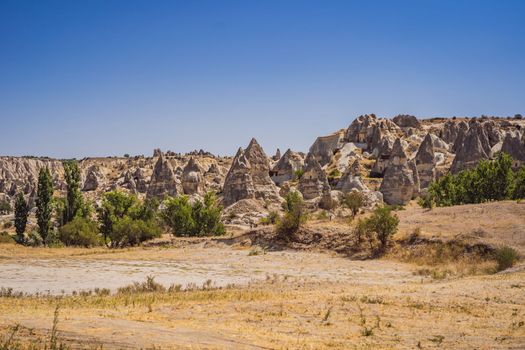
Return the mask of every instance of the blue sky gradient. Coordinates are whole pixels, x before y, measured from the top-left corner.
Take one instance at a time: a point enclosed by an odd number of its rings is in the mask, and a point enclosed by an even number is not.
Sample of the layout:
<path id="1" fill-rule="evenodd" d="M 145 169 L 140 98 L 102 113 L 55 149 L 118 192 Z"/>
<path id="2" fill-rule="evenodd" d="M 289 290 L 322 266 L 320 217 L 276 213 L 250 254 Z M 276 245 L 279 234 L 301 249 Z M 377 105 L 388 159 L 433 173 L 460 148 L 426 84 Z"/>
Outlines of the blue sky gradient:
<path id="1" fill-rule="evenodd" d="M 222 155 L 231 154 L 255 136 L 270 155 L 279 147 L 306 151 L 316 137 L 345 127 L 358 115 L 368 113 L 389 117 L 402 113 L 420 117 L 464 115 L 468 116 L 525 114 L 525 1 L 406 0 L 394 1 L 288 1 L 284 0 L 194 1 L 148 1 L 122 0 L 50 1 L 0 0 L 0 155 L 45 155 L 63 158 L 131 154 L 150 154 L 155 147 L 181 152 L 202 148 Z"/>

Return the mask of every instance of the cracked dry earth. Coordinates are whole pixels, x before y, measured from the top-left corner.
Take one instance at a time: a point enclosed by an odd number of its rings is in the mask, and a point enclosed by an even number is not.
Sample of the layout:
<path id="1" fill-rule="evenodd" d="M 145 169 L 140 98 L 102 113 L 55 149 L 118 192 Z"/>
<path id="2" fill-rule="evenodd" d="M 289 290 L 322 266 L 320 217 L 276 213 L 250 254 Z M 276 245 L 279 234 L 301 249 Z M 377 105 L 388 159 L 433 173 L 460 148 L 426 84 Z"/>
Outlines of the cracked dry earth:
<path id="1" fill-rule="evenodd" d="M 520 267 L 508 273 L 467 277 L 438 281 L 416 275 L 414 266 L 387 260 L 355 261 L 322 253 L 282 251 L 250 256 L 249 250 L 219 245 L 212 247 L 194 245 L 182 248 L 139 248 L 111 253 L 103 250 L 63 249 L 57 251 L 41 249 L 31 251 L 35 258 L 28 259 L 24 248 L 0 247 L 0 285 L 16 285 L 28 292 L 49 290 L 51 294 L 59 294 L 58 285 L 67 292 L 92 286 L 116 288 L 132 281 L 143 281 L 145 276 L 154 274 L 163 285 L 195 283 L 212 279 L 217 287 L 236 282 L 234 287 L 166 293 L 161 292 L 118 295 L 15 297 L 0 297 L 0 323 L 3 334 L 8 334 L 10 326 L 18 324 L 22 327 L 17 336 L 19 340 L 27 340 L 29 333 L 48 338 L 56 305 L 60 304 L 59 337 L 73 348 L 133 349 L 138 348 L 184 349 L 393 349 L 419 348 L 470 349 L 522 349 L 525 344 L 525 272 Z"/>

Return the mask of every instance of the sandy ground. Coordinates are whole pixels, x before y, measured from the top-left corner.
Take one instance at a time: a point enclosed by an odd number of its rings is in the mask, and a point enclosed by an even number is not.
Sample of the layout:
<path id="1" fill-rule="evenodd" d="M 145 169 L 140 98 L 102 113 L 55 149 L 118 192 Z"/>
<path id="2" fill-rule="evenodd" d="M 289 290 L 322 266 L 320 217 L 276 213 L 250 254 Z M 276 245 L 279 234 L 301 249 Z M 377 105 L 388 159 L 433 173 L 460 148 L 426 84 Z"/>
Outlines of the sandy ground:
<path id="1" fill-rule="evenodd" d="M 204 240 L 194 244 L 184 244 L 179 247 L 146 247 L 121 250 L 64 248 L 59 249 L 27 248 L 14 245 L 0 245 L 0 285 L 28 292 L 40 291 L 58 294 L 96 287 L 115 289 L 151 275 L 164 285 L 193 283 L 200 285 L 210 279 L 218 289 L 126 294 L 23 297 L 0 297 L 0 335 L 6 335 L 15 324 L 21 325 L 16 339 L 26 340 L 32 337 L 49 337 L 55 307 L 60 304 L 59 337 L 74 348 L 135 349 L 139 348 L 190 349 L 525 349 L 525 269 L 523 263 L 515 268 L 498 274 L 467 276 L 453 275 L 438 279 L 419 275 L 420 266 L 384 259 L 357 261 L 332 252 L 296 251 L 288 250 L 265 252 L 260 249 Z M 508 244 L 524 252 L 525 205 L 512 202 L 435 209 L 427 211 L 411 206 L 397 212 L 401 220 L 398 239 L 419 228 L 423 236 L 449 239 L 466 235 L 494 245 Z M 346 232 L 348 228 L 343 222 L 312 222 L 310 227 L 327 227 Z"/>
<path id="2" fill-rule="evenodd" d="M 77 348 L 91 348 L 102 345 L 104 349 L 160 348 L 207 349 L 358 349 L 423 348 L 488 349 L 522 349 L 525 343 L 525 272 L 521 271 L 494 275 L 476 276 L 437 281 L 415 275 L 415 266 L 387 260 L 356 261 L 321 253 L 282 251 L 250 256 L 248 249 L 233 249 L 228 246 L 207 248 L 199 245 L 183 248 L 140 248 L 109 254 L 95 251 L 63 250 L 62 254 L 71 254 L 69 259 L 40 258 L 35 260 L 55 265 L 70 260 L 79 274 L 74 280 L 81 281 L 87 276 L 79 270 L 83 264 L 103 263 L 107 270 L 127 259 L 136 266 L 190 262 L 210 264 L 210 280 L 218 267 L 229 276 L 251 276 L 258 281 L 232 288 L 168 293 L 151 293 L 127 295 L 14 298 L 0 297 L 0 324 L 5 334 L 10 326 L 18 324 L 24 327 L 20 337 L 30 329 L 34 334 L 46 336 L 51 328 L 54 308 L 60 303 L 60 337 Z M 18 258 L 3 257 L 2 264 L 19 262 Z M 269 276 L 259 279 L 257 271 Z M 49 279 L 63 278 L 53 274 Z M 50 254 L 47 249 L 41 255 Z"/>

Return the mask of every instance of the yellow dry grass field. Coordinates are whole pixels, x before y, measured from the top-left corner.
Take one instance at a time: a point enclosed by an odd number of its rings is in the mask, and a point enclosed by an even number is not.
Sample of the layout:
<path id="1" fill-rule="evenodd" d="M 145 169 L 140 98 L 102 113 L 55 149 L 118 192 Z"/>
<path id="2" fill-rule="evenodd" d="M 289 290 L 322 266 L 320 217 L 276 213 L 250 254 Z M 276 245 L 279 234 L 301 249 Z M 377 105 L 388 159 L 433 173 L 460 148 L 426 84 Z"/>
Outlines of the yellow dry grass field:
<path id="1" fill-rule="evenodd" d="M 32 341 L 49 339 L 55 310 L 59 306 L 58 339 L 74 349 L 437 349 L 525 349 L 525 270 L 523 262 L 501 273 L 446 274 L 438 277 L 423 273 L 420 262 L 401 259 L 394 253 L 380 259 L 354 260 L 330 251 L 294 250 L 287 249 L 268 251 L 262 248 L 226 244 L 211 239 L 175 247 L 142 247 L 122 250 L 66 248 L 27 248 L 10 244 L 0 245 L 0 283 L 33 287 L 35 283 L 54 285 L 58 283 L 68 288 L 66 295 L 47 295 L 41 288 L 39 296 L 21 296 L 4 290 L 0 302 L 0 332 L 4 342 L 18 324 L 12 342 L 29 346 Z M 421 236 L 448 239 L 480 229 L 485 230 L 476 238 L 490 243 L 511 245 L 522 252 L 524 235 L 522 204 L 507 202 L 424 211 L 411 206 L 397 212 L 401 220 L 398 240 L 419 228 Z M 142 282 L 150 271 L 165 288 L 155 285 L 151 289 L 131 288 L 118 292 L 116 287 L 126 285 L 136 277 Z M 98 291 L 85 292 L 81 280 L 97 280 Z M 45 269 L 50 275 L 25 277 L 22 273 L 31 273 L 32 269 Z M 345 223 L 317 221 L 310 227 L 341 226 Z M 203 278 L 198 283 L 180 283 L 191 280 L 197 275 Z M 60 268 L 74 275 L 59 275 Z M 118 270 L 125 263 L 125 270 Z"/>

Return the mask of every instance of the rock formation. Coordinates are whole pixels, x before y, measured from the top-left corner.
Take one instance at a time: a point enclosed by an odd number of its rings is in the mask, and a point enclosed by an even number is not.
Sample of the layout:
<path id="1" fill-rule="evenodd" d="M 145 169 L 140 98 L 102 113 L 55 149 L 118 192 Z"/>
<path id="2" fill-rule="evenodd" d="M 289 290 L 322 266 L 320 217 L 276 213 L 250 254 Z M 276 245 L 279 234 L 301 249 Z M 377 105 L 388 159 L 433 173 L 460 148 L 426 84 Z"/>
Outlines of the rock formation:
<path id="1" fill-rule="evenodd" d="M 314 156 L 310 153 L 307 157 L 305 161 L 305 166 L 304 171 L 299 181 L 298 189 L 302 194 L 304 199 L 308 200 L 323 196 L 325 194 L 330 191 L 330 186 L 326 175 L 321 166 Z"/>
<path id="2" fill-rule="evenodd" d="M 415 157 L 415 161 L 421 189 L 428 187 L 430 183 L 436 179 L 436 163 L 433 145 L 432 134 L 427 134 L 425 138 L 421 144 Z"/>
<path id="3" fill-rule="evenodd" d="M 317 138 L 314 143 L 309 150 L 309 154 L 312 154 L 322 167 L 332 160 L 334 153 L 342 147 L 344 136 L 342 132 L 337 132 L 333 134 L 328 136 L 322 136 Z"/>
<path id="4" fill-rule="evenodd" d="M 239 149 L 225 180 L 223 192 L 223 201 L 226 206 L 230 205 L 241 199 L 250 199 L 252 198 L 271 201 L 280 201 L 280 197 L 277 188 L 269 176 L 269 164 L 268 159 L 262 148 L 255 139 L 252 139 L 246 150 Z"/>
<path id="5" fill-rule="evenodd" d="M 84 183 L 82 190 L 85 191 L 93 191 L 97 190 L 102 182 L 103 176 L 98 166 L 94 165 L 87 170 L 87 171 Z"/>
<path id="6" fill-rule="evenodd" d="M 295 179 L 297 171 L 302 169 L 304 165 L 304 161 L 300 154 L 292 151 L 288 149 L 271 170 L 270 173 L 271 178 L 277 186 L 280 186 L 283 182 L 288 181 Z"/>
<path id="7" fill-rule="evenodd" d="M 386 168 L 388 164 L 394 143 L 391 138 L 385 137 L 382 141 L 380 145 L 377 150 L 377 157 L 375 162 L 371 170 L 370 177 L 382 177 Z"/>
<path id="8" fill-rule="evenodd" d="M 193 156 L 190 159 L 184 168 L 182 174 L 182 185 L 184 193 L 189 195 L 198 194 L 204 194 L 204 180 L 202 175 L 203 171 L 201 167 Z"/>
<path id="9" fill-rule="evenodd" d="M 420 123 L 416 117 L 411 115 L 399 115 L 393 118 L 393 122 L 397 125 L 402 128 L 415 128 L 417 129 L 421 127 Z"/>
<path id="10" fill-rule="evenodd" d="M 147 193 L 147 197 L 152 197 L 162 199 L 167 196 L 175 196 L 182 192 L 178 189 L 177 182 L 172 166 L 162 153 L 161 153 L 155 165 L 148 189 Z"/>
<path id="11" fill-rule="evenodd" d="M 469 129 L 461 144 L 458 148 L 453 162 L 451 166 L 451 172 L 456 173 L 463 170 L 475 167 L 480 160 L 485 159 L 489 159 L 490 154 L 486 151 L 490 152 L 490 148 L 487 137 L 481 125 L 477 122 L 470 122 Z"/>
<path id="12" fill-rule="evenodd" d="M 509 154 L 513 159 L 513 168 L 516 170 L 525 165 L 525 132 L 522 137 L 518 131 L 513 133 L 509 132 L 505 136 L 501 150 L 501 152 Z"/>
<path id="13" fill-rule="evenodd" d="M 380 190 L 386 203 L 390 204 L 401 205 L 405 204 L 417 195 L 419 191 L 417 173 L 417 171 L 414 172 L 415 164 L 409 164 L 407 157 L 401 144 L 401 140 L 399 138 L 395 141 L 388 165 L 385 172 L 383 180 L 381 184 Z"/>
<path id="14" fill-rule="evenodd" d="M 278 161 L 281 157 L 281 152 L 279 148 L 278 147 L 274 156 L 271 158 L 275 161 Z"/>

